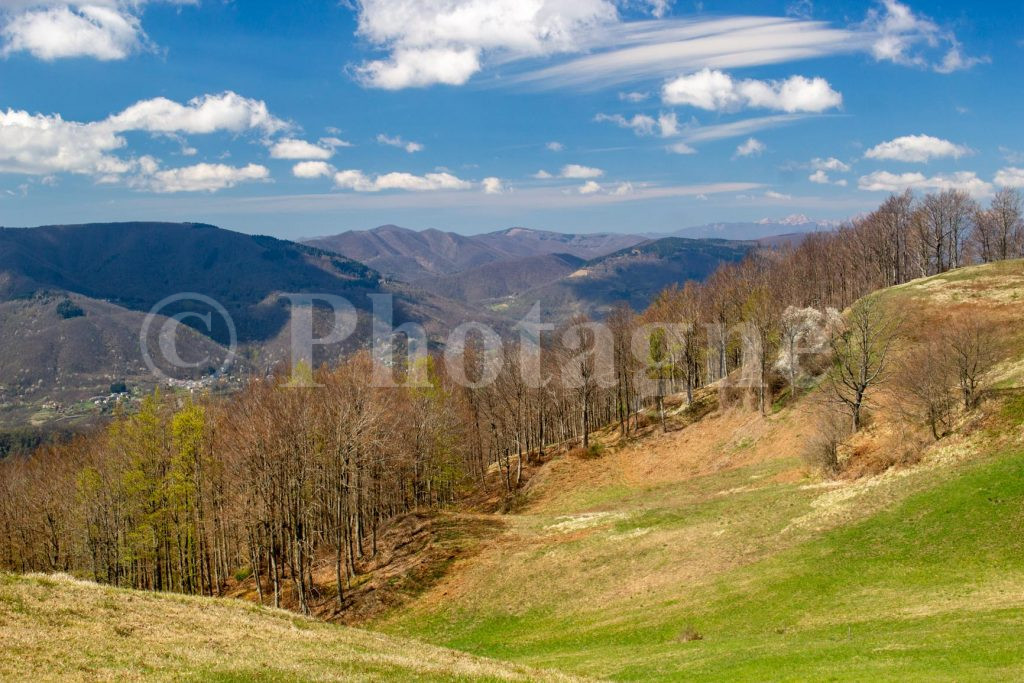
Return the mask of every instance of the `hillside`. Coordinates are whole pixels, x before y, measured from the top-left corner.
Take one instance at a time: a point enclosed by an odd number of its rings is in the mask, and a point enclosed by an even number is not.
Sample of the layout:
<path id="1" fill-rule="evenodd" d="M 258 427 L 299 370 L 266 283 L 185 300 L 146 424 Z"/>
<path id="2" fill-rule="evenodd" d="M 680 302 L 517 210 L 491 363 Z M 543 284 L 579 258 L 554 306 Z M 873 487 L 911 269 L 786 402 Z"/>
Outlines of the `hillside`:
<path id="1" fill-rule="evenodd" d="M 936 442 L 921 429 L 902 427 L 890 391 L 879 397 L 871 425 L 844 448 L 844 475 L 824 481 L 799 458 L 811 435 L 814 392 L 764 419 L 743 404 L 722 403 L 716 386 L 703 391 L 690 411 L 676 398 L 667 435 L 650 426 L 640 438 L 622 443 L 613 429 L 599 436 L 605 450 L 595 457 L 560 456 L 533 471 L 521 513 L 507 517 L 507 530 L 478 554 L 457 561 L 443 580 L 406 608 L 373 622 L 375 628 L 520 663 L 621 680 L 686 679 L 712 680 L 1017 679 L 1024 666 L 1018 643 L 1024 627 L 1024 351 L 1024 261 L 958 271 L 882 292 L 881 299 L 909 314 L 903 351 L 912 349 L 920 334 L 956 310 L 977 310 L 999 327 L 1002 361 L 987 378 L 993 392 L 976 413 L 962 416 L 950 435 Z"/>
<path id="2" fill-rule="evenodd" d="M 493 263 L 443 277 L 424 279 L 417 285 L 442 297 L 473 304 L 513 296 L 559 280 L 578 270 L 587 261 L 569 254 L 551 254 L 524 257 Z"/>
<path id="3" fill-rule="evenodd" d="M 507 258 L 504 252 L 469 237 L 437 230 L 415 231 L 388 224 L 369 231 L 351 231 L 332 236 L 308 240 L 306 244 L 343 255 L 369 265 L 385 275 L 402 281 L 413 282 L 428 277 L 448 275 Z"/>
<path id="4" fill-rule="evenodd" d="M 0 573 L 0 625 L 5 635 L 0 664 L 0 679 L 9 680 L 271 680 L 389 681 L 393 680 L 458 681 L 572 680 L 568 677 L 475 657 L 411 641 L 319 623 L 281 611 L 258 608 L 233 601 L 150 594 L 103 587 L 62 576 L 13 576 Z"/>
<path id="5" fill-rule="evenodd" d="M 477 269 L 493 264 L 533 257 L 566 254 L 583 259 L 592 259 L 644 241 L 640 236 L 601 234 L 574 235 L 518 228 L 480 235 L 468 236 L 433 229 L 419 231 L 388 225 L 365 231 L 353 231 L 306 241 L 308 245 L 337 253 L 369 265 L 389 277 L 408 282 L 417 282 L 430 278 L 439 278 Z"/>
<path id="6" fill-rule="evenodd" d="M 741 262 L 755 246 L 749 243 L 720 240 L 694 240 L 672 237 L 645 242 L 589 261 L 570 274 L 552 283 L 536 287 L 520 295 L 498 309 L 514 314 L 523 314 L 539 300 L 545 315 L 561 320 L 578 313 L 602 317 L 614 304 L 625 303 L 637 310 L 645 309 L 661 291 L 672 285 L 681 285 L 689 280 L 705 281 L 721 264 Z"/>
<path id="7" fill-rule="evenodd" d="M 441 299 L 427 291 L 383 282 L 375 270 L 337 254 L 269 237 L 251 236 L 201 224 L 118 223 L 0 229 L 0 338 L 5 352 L 0 360 L 0 423 L 23 423 L 37 414 L 45 422 L 54 418 L 41 410 L 42 404 L 56 402 L 61 413 L 82 414 L 83 400 L 106 394 L 113 381 L 151 386 L 156 380 L 144 365 L 139 339 L 146 313 L 168 296 L 197 292 L 221 303 L 231 317 L 242 353 L 255 369 L 264 370 L 288 358 L 290 343 L 290 308 L 284 294 L 313 293 L 345 297 L 358 311 L 362 328 L 347 344 L 318 349 L 318 361 L 330 360 L 369 341 L 370 294 L 383 293 L 394 295 L 395 325 L 411 320 L 423 324 L 430 335 L 440 336 L 470 317 L 480 318 L 458 303 Z M 206 374 L 228 356 L 223 346 L 231 336 L 220 314 L 213 314 L 211 331 L 199 316 L 186 316 L 182 321 L 193 329 L 179 338 L 179 355 L 188 362 L 213 359 L 193 372 L 171 374 L 180 380 Z M 192 301 L 166 307 L 150 331 L 157 335 L 168 316 L 197 311 Z M 318 316 L 316 336 L 326 336 L 332 323 L 326 311 Z M 249 371 L 244 360 L 235 367 L 240 374 Z"/>

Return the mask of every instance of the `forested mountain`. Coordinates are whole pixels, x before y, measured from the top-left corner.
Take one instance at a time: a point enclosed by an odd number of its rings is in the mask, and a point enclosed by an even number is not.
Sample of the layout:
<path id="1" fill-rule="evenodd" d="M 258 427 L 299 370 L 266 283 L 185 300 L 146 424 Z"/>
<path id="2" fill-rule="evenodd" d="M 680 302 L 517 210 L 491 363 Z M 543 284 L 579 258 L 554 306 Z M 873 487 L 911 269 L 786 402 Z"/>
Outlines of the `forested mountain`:
<path id="1" fill-rule="evenodd" d="M 498 303 L 502 300 L 554 282 L 571 274 L 587 262 L 583 259 L 567 254 L 552 254 L 523 257 L 500 261 L 447 276 L 421 280 L 417 286 L 447 298 L 472 304 L 492 302 Z"/>
<path id="2" fill-rule="evenodd" d="M 703 281 L 724 264 L 741 262 L 758 244 L 718 240 L 695 240 L 671 237 L 642 243 L 587 262 L 559 280 L 532 288 L 507 304 L 509 312 L 523 313 L 539 301 L 545 315 L 557 320 L 578 314 L 603 317 L 616 305 L 625 304 L 636 310 L 642 310 L 649 306 L 659 292 L 672 285 L 682 285 L 689 281 Z"/>
<path id="3" fill-rule="evenodd" d="M 125 380 L 154 381 L 142 359 L 139 336 L 146 314 L 166 297 L 195 292 L 216 300 L 229 313 L 245 358 L 238 361 L 237 370 L 264 370 L 288 358 L 290 306 L 285 294 L 312 293 L 342 296 L 358 310 L 362 332 L 345 345 L 317 350 L 325 360 L 369 342 L 370 293 L 394 294 L 395 325 L 410 321 L 422 323 L 431 334 L 439 335 L 471 316 L 460 304 L 399 284 L 386 284 L 374 269 L 334 253 L 269 237 L 251 236 L 201 224 L 115 223 L 0 229 L 0 337 L 4 348 L 0 365 L 0 403 L 13 412 L 8 421 L 39 413 L 39 420 L 51 419 L 36 403 L 50 399 L 63 409 L 88 397 L 107 393 L 112 383 Z M 179 335 L 179 353 L 187 363 L 209 358 L 214 366 L 227 355 L 222 347 L 231 337 L 222 315 L 212 315 L 212 331 L 202 319 L 192 316 L 181 320 L 194 331 Z M 168 317 L 196 308 L 192 301 L 163 307 L 159 321 L 152 326 L 155 335 Z M 317 337 L 330 333 L 330 315 L 317 311 Z M 195 372 L 205 374 L 209 370 L 205 364 Z"/>
<path id="4" fill-rule="evenodd" d="M 467 236 L 436 230 L 416 231 L 389 225 L 366 231 L 352 231 L 333 236 L 308 240 L 306 244 L 338 253 L 366 264 L 391 277 L 409 282 L 453 275 L 491 264 L 531 257 L 564 254 L 583 259 L 592 259 L 644 241 L 643 237 L 614 234 L 573 235 L 519 228 L 515 228 L 476 236 Z"/>

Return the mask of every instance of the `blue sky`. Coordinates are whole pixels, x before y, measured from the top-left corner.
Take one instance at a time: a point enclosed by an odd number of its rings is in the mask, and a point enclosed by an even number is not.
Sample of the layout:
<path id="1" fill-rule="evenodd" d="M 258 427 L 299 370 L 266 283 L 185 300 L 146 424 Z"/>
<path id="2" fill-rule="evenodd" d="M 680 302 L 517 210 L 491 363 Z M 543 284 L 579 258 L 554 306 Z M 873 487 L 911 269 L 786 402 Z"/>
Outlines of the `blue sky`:
<path id="1" fill-rule="evenodd" d="M 1024 187 L 1024 89 L 1024 2 L 740 2 L 645 0 L 364 0 L 287 3 L 246 0 L 0 0 L 0 224 L 7 226 L 109 220 L 193 220 L 293 239 L 391 223 L 475 233 L 517 225 L 565 231 L 663 232 L 708 222 L 757 220 L 801 213 L 820 219 L 843 219 L 878 205 L 888 191 L 962 188 L 982 200 L 1003 187 Z"/>

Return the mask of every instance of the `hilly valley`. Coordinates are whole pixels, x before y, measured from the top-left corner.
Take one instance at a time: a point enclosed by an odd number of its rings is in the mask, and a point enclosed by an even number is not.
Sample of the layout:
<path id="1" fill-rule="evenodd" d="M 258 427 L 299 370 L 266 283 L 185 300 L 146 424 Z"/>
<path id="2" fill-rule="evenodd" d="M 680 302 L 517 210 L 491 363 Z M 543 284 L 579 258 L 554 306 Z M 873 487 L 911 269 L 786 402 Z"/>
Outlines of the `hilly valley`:
<path id="1" fill-rule="evenodd" d="M 545 314 L 561 321 L 575 315 L 586 315 L 597 318 L 603 317 L 617 304 L 626 304 L 635 310 L 644 310 L 661 291 L 672 285 L 680 285 L 689 281 L 703 281 L 723 264 L 738 263 L 759 246 L 755 243 L 720 240 L 697 240 L 672 237 L 649 241 L 585 262 L 572 272 L 556 280 L 535 287 L 504 302 L 495 302 L 495 309 L 510 315 L 522 315 L 539 301 Z"/>
<path id="2" fill-rule="evenodd" d="M 108 396 L 111 385 L 119 382 L 151 387 L 155 380 L 145 365 L 139 340 L 146 314 L 165 298 L 184 293 L 199 293 L 218 301 L 231 317 L 242 357 L 235 365 L 235 374 L 264 371 L 289 358 L 290 310 L 286 294 L 321 293 L 344 297 L 358 310 L 360 330 L 348 344 L 316 349 L 324 361 L 369 342 L 370 294 L 383 293 L 394 295 L 395 325 L 410 321 L 424 325 L 429 334 L 439 336 L 474 315 L 461 305 L 400 283 L 384 283 L 376 270 L 332 252 L 269 237 L 245 235 L 202 224 L 120 223 L 0 229 L 0 332 L 4 345 L 0 366 L 0 421 L 11 424 L 74 421 L 97 411 L 86 399 Z M 194 315 L 184 317 L 178 352 L 188 363 L 211 359 L 193 371 L 172 373 L 173 378 L 198 379 L 209 374 L 228 356 L 224 346 L 232 336 L 222 316 L 204 306 L 198 313 L 211 315 L 209 322 Z M 195 301 L 166 305 L 150 328 L 154 338 L 170 316 L 197 310 Z M 316 336 L 328 335 L 334 320 L 327 311 L 316 309 Z"/>
<path id="3" fill-rule="evenodd" d="M 643 237 L 621 234 L 597 234 L 575 235 L 519 228 L 472 236 L 467 236 L 432 229 L 420 232 L 389 225 L 366 231 L 351 231 L 334 236 L 307 240 L 306 244 L 338 253 L 371 266 L 387 276 L 410 282 L 452 275 L 491 264 L 533 257 L 563 254 L 586 260 L 596 258 L 645 241 Z"/>
<path id="4" fill-rule="evenodd" d="M 1017 643 L 1024 628 L 1024 517 L 1024 332 L 1017 322 L 1024 306 L 1024 261 L 960 270 L 878 292 L 864 300 L 909 315 L 897 355 L 906 360 L 920 349 L 938 320 L 978 313 L 998 331 L 998 354 L 984 378 L 985 397 L 975 410 L 960 412 L 938 441 L 922 424 L 908 420 L 897 384 L 887 384 L 873 402 L 871 423 L 840 446 L 840 472 L 825 475 L 810 457 L 824 384 L 811 384 L 794 400 L 778 403 L 764 417 L 723 382 L 668 399 L 666 429 L 654 411 L 644 411 L 628 437 L 615 425 L 594 432 L 590 450 L 555 446 L 527 465 L 522 493 L 512 509 L 499 510 L 501 471 L 492 467 L 483 493 L 446 510 L 397 519 L 382 536 L 379 560 L 356 579 L 348 613 L 338 613 L 326 585 L 315 613 L 388 635 L 323 624 L 283 612 L 220 600 L 140 594 L 56 576 L 0 576 L 0 618 L 12 656 L 0 663 L 0 675 L 37 678 L 156 677 L 278 677 L 291 679 L 598 680 L 926 680 L 941 670 L 963 680 L 1013 680 L 1024 666 Z M 55 623 L 64 634 L 57 645 L 41 645 Z M 248 578 L 238 595 L 259 601 Z M 331 573 L 325 566 L 313 574 L 329 585 Z M 424 539 L 416 534 L 430 523 L 437 529 Z"/>

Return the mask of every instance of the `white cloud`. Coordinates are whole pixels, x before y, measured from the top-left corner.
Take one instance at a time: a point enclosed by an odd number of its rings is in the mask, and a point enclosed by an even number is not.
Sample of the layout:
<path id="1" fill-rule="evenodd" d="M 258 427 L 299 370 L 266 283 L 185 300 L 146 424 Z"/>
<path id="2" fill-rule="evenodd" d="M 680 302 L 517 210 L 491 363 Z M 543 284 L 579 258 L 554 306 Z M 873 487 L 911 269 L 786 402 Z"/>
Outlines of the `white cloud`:
<path id="1" fill-rule="evenodd" d="M 619 114 L 613 115 L 599 114 L 595 117 L 595 121 L 613 123 L 621 127 L 630 129 L 640 136 L 647 136 L 657 134 L 663 137 L 673 137 L 679 134 L 679 123 L 675 113 L 661 113 L 657 119 L 651 116 L 643 114 L 638 114 L 629 119 Z"/>
<path id="2" fill-rule="evenodd" d="M 426 148 L 420 143 L 416 142 L 406 141 L 400 136 L 389 136 L 385 134 L 379 134 L 377 137 L 377 142 L 383 145 L 404 149 L 407 153 L 414 154 L 422 151 Z"/>
<path id="3" fill-rule="evenodd" d="M 658 123 L 660 133 L 662 137 L 673 137 L 679 134 L 680 129 L 677 115 L 674 113 L 663 113 L 659 116 Z"/>
<path id="4" fill-rule="evenodd" d="M 585 166 L 576 164 L 571 164 L 563 167 L 559 176 L 568 179 L 592 179 L 604 176 L 604 171 L 600 169 Z"/>
<path id="5" fill-rule="evenodd" d="M 319 139 L 319 144 L 333 149 L 344 148 L 348 148 L 353 146 L 352 143 L 337 137 L 324 137 Z"/>
<path id="6" fill-rule="evenodd" d="M 823 23 L 780 17 L 748 16 L 700 16 L 683 19 L 616 23 L 591 32 L 590 39 L 582 45 L 588 54 L 561 63 L 520 74 L 505 80 L 544 89 L 593 89 L 628 84 L 651 79 L 668 79 L 682 72 L 704 69 L 729 69 L 774 64 L 863 50 L 869 43 L 863 31 L 832 28 Z"/>
<path id="7" fill-rule="evenodd" d="M 995 184 L 1004 188 L 1024 188 L 1024 169 L 1015 167 L 1009 167 L 999 170 L 995 177 Z"/>
<path id="8" fill-rule="evenodd" d="M 550 151 L 555 152 L 559 152 L 564 151 L 565 147 L 562 143 L 555 141 L 546 143 L 546 148 Z"/>
<path id="9" fill-rule="evenodd" d="M 334 168 L 329 164 L 323 161 L 306 161 L 295 164 L 293 168 L 293 175 L 298 178 L 311 179 L 330 176 L 334 172 Z"/>
<path id="10" fill-rule="evenodd" d="M 398 190 L 414 192 L 426 192 L 446 190 L 467 190 L 472 188 L 473 184 L 446 172 L 442 173 L 429 173 L 422 176 L 398 172 L 379 175 L 371 177 L 358 170 L 344 170 L 336 173 L 334 177 L 336 186 L 342 189 L 347 189 L 357 192 L 367 192 L 372 193 L 390 190 Z"/>
<path id="11" fill-rule="evenodd" d="M 828 172 L 822 169 L 818 169 L 811 174 L 808 178 L 809 181 L 813 183 L 827 185 L 834 185 L 842 187 L 846 187 L 849 182 L 845 179 L 834 180 L 829 176 Z"/>
<path id="12" fill-rule="evenodd" d="M 743 157 L 760 156 L 767 149 L 764 143 L 752 137 L 737 147 L 734 158 Z"/>
<path id="13" fill-rule="evenodd" d="M 484 193 L 490 195 L 494 195 L 503 194 L 506 190 L 503 182 L 500 178 L 494 177 L 487 177 L 482 182 Z"/>
<path id="14" fill-rule="evenodd" d="M 606 122 L 613 123 L 619 127 L 631 129 L 638 135 L 652 135 L 657 125 L 657 121 L 653 117 L 642 114 L 637 114 L 630 119 L 618 114 L 614 115 L 598 114 L 594 120 L 598 122 Z"/>
<path id="15" fill-rule="evenodd" d="M 547 171 L 542 169 L 535 173 L 532 177 L 539 180 L 543 180 L 552 179 L 554 176 Z"/>
<path id="16" fill-rule="evenodd" d="M 940 73 L 948 73 L 969 68 L 989 60 L 985 58 L 965 57 L 961 45 L 953 32 L 942 28 L 928 17 L 916 14 L 906 5 L 894 0 L 880 0 L 879 6 L 870 10 L 866 20 L 859 28 L 872 37 L 870 52 L 877 61 L 889 61 L 906 66 L 932 69 Z M 927 53 L 945 49 L 944 55 L 940 61 L 934 62 Z"/>
<path id="17" fill-rule="evenodd" d="M 8 110 L 0 113 L 0 171 L 33 175 L 46 175 L 59 172 L 82 174 L 108 174 L 127 173 L 132 167 L 130 162 L 112 154 L 126 145 L 126 141 L 108 126 L 97 123 L 79 123 L 65 120 L 58 115 L 32 115 L 25 111 Z"/>
<path id="18" fill-rule="evenodd" d="M 386 59 L 367 61 L 356 67 L 356 75 L 364 85 L 391 90 L 440 84 L 462 85 L 479 71 L 485 52 L 507 57 L 537 56 L 578 50 L 585 35 L 598 26 L 615 22 L 619 16 L 612 0 L 425 0 L 357 0 L 359 35 L 390 54 Z"/>
<path id="19" fill-rule="evenodd" d="M 634 193 L 635 189 L 633 184 L 629 182 L 625 182 L 619 184 L 612 192 L 613 195 L 618 196 L 624 196 L 629 195 Z"/>
<path id="20" fill-rule="evenodd" d="M 7 55 L 17 52 L 27 52 L 39 59 L 50 61 L 63 58 L 87 57 L 105 61 L 123 59 L 134 52 L 149 47 L 149 41 L 141 26 L 139 11 L 146 0 L 5 0 L 0 6 L 0 35 L 3 39 L 2 54 Z M 197 0 L 163 0 L 175 4 L 197 4 Z"/>
<path id="21" fill-rule="evenodd" d="M 243 98 L 233 93 L 197 98 L 184 105 L 164 99 L 142 101 L 104 120 L 84 123 L 64 120 L 60 115 L 44 115 L 12 110 L 0 113 L 0 172 L 47 176 L 56 173 L 86 174 L 103 183 L 124 182 L 137 188 L 165 192 L 221 189 L 245 180 L 263 179 L 263 167 L 254 165 L 238 168 L 221 165 L 199 164 L 185 168 L 160 171 L 158 163 L 150 157 L 135 157 L 123 152 L 128 143 L 123 134 L 136 131 L 167 135 L 180 142 L 179 133 L 241 132 L 255 130 L 265 134 L 279 130 L 287 125 L 269 114 L 265 103 Z M 183 154 L 188 156 L 194 149 L 183 145 Z"/>
<path id="22" fill-rule="evenodd" d="M 809 115 L 795 114 L 783 114 L 747 119 L 721 124 L 689 127 L 681 131 L 681 136 L 688 142 L 692 143 L 713 141 L 738 137 L 747 136 L 759 131 L 788 125 L 807 118 Z"/>
<path id="23" fill-rule="evenodd" d="M 915 163 L 924 163 L 936 158 L 946 158 L 950 157 L 958 159 L 971 153 L 970 148 L 955 144 L 947 140 L 925 135 L 913 135 L 898 138 L 878 145 L 865 153 L 866 158 L 880 160 L 891 160 Z"/>
<path id="24" fill-rule="evenodd" d="M 825 79 L 793 76 L 783 81 L 762 81 L 751 79 L 737 81 L 724 72 L 706 68 L 695 73 L 672 80 L 663 86 L 662 95 L 664 102 L 671 105 L 686 105 L 712 111 L 737 111 L 744 108 L 760 108 L 777 110 L 791 113 L 802 112 L 819 113 L 842 105 L 842 95 L 835 91 Z"/>
<path id="25" fill-rule="evenodd" d="M 697 150 L 685 143 L 680 142 L 670 145 L 667 149 L 674 154 L 685 155 L 692 155 L 697 153 Z"/>
<path id="26" fill-rule="evenodd" d="M 927 191 L 943 191 L 952 189 L 964 191 L 976 197 L 984 197 L 992 194 L 992 185 L 981 179 L 973 172 L 958 172 L 950 174 L 941 174 L 929 177 L 917 172 L 896 174 L 884 171 L 880 171 L 861 177 L 858 184 L 859 188 L 866 191 L 891 192 L 899 193 L 909 189 Z"/>
<path id="27" fill-rule="evenodd" d="M 288 123 L 271 115 L 265 102 L 243 97 L 230 91 L 215 95 L 210 94 L 194 98 L 184 105 L 163 97 L 140 101 L 108 119 L 106 123 L 115 131 L 144 131 L 156 133 L 180 133 L 205 134 L 221 131 L 240 133 L 249 130 L 257 130 L 269 135 L 290 128 Z"/>
<path id="28" fill-rule="evenodd" d="M 233 187 L 240 183 L 245 182 L 265 180 L 269 178 L 269 170 L 264 166 L 253 164 L 238 168 L 222 164 L 201 163 L 191 166 L 165 170 L 154 170 L 151 163 L 142 177 L 132 181 L 133 186 L 159 193 L 200 192 L 212 192 Z"/>
<path id="29" fill-rule="evenodd" d="M 651 96 L 651 92 L 621 92 L 619 95 L 619 100 L 636 104 L 647 101 Z"/>
<path id="30" fill-rule="evenodd" d="M 823 171 L 829 171 L 846 173 L 850 171 L 851 167 L 847 164 L 833 157 L 831 157 L 826 159 L 816 158 L 811 161 L 811 167 L 816 170 Z"/>
<path id="31" fill-rule="evenodd" d="M 769 199 L 778 200 L 791 200 L 793 196 L 769 190 L 764 193 L 764 196 Z"/>
<path id="32" fill-rule="evenodd" d="M 334 149 L 313 144 L 306 141 L 297 139 L 285 138 L 270 144 L 270 156 L 275 159 L 300 160 L 328 160 L 334 155 Z"/>
<path id="33" fill-rule="evenodd" d="M 579 188 L 578 192 L 583 195 L 590 195 L 600 193 L 603 189 L 601 185 L 595 181 L 592 180 L 587 182 Z"/>

